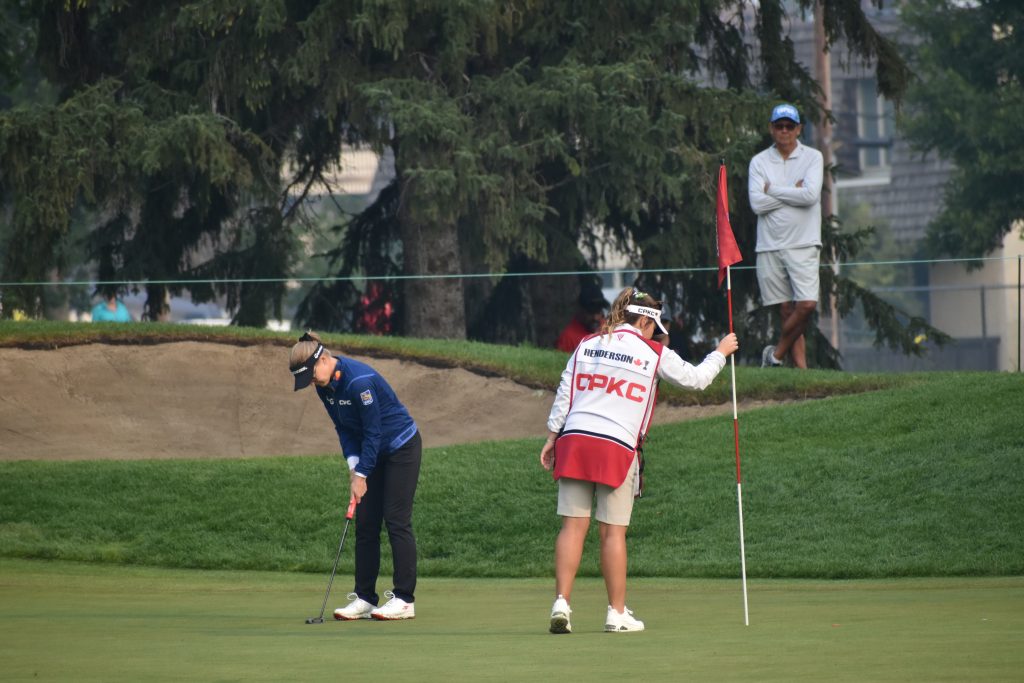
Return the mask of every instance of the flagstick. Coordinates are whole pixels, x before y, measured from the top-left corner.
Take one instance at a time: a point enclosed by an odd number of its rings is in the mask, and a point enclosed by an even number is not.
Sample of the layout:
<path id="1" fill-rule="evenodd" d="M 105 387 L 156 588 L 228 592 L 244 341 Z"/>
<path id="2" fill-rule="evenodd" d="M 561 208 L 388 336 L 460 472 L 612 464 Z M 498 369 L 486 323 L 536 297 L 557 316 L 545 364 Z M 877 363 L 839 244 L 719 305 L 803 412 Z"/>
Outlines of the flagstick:
<path id="1" fill-rule="evenodd" d="M 741 564 L 744 610 L 744 624 L 749 627 L 749 616 L 746 571 L 743 516 L 738 422 L 738 417 L 736 393 L 735 362 L 735 354 L 731 354 L 730 357 L 734 427 L 734 436 L 736 467 L 738 510 L 739 520 L 739 535 L 741 555 Z M 729 331 L 733 332 L 732 302 L 731 289 L 731 267 L 726 267 L 727 295 L 729 314 Z"/>

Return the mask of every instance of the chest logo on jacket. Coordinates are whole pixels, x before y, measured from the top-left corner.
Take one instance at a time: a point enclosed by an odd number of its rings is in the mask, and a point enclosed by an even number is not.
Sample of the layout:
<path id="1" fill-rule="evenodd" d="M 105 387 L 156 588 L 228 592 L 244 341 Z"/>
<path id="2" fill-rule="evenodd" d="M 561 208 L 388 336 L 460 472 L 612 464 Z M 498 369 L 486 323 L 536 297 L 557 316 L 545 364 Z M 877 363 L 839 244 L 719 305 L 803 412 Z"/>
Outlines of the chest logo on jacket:
<path id="1" fill-rule="evenodd" d="M 332 405 L 336 403 L 343 406 L 346 405 L 351 405 L 351 400 L 345 399 L 335 399 L 327 396 L 326 400 Z"/>

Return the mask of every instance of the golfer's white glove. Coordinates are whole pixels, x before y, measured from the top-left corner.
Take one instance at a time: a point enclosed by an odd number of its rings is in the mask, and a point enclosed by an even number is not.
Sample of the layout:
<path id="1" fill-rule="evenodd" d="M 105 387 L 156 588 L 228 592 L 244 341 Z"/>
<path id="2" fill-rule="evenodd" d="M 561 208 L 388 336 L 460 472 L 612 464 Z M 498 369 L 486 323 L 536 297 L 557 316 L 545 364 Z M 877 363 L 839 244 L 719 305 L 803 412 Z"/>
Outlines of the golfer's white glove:
<path id="1" fill-rule="evenodd" d="M 351 456 L 347 456 L 346 460 L 347 460 L 348 467 L 350 471 L 354 471 L 359 462 L 360 458 L 356 454 Z"/>

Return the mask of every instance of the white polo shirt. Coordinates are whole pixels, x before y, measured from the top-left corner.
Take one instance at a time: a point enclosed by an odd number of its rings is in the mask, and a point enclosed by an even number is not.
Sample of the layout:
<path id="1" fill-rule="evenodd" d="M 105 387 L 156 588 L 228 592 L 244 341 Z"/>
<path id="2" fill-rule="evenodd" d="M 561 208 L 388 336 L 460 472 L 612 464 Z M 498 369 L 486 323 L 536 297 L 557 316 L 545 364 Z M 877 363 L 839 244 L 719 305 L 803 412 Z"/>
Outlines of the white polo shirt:
<path id="1" fill-rule="evenodd" d="M 823 181 L 823 159 L 820 152 L 797 141 L 797 146 L 785 160 L 774 145 L 754 156 L 748 168 L 748 191 L 751 207 L 758 217 L 756 252 L 761 252 L 821 245 L 821 193 Z M 765 182 L 770 182 L 768 192 L 764 191 Z M 803 180 L 802 187 L 796 187 L 796 182 Z"/>

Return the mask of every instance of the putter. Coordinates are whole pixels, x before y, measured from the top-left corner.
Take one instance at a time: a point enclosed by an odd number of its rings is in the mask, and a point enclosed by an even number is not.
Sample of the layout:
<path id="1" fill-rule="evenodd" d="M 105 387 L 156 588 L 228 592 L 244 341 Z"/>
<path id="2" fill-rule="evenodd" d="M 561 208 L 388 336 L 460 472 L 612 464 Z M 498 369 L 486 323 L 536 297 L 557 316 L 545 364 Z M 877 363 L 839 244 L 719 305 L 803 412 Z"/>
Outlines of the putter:
<path id="1" fill-rule="evenodd" d="M 355 498 L 351 498 L 346 513 L 346 520 L 336 556 L 323 601 L 320 612 L 318 616 L 306 619 L 305 624 L 322 624 L 327 601 L 330 593 L 333 581 L 339 562 L 347 532 L 355 510 L 356 504 Z"/>

